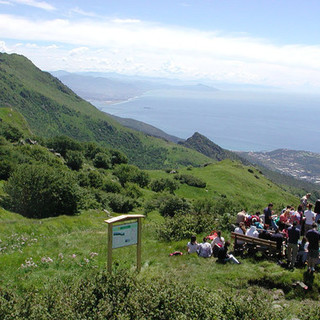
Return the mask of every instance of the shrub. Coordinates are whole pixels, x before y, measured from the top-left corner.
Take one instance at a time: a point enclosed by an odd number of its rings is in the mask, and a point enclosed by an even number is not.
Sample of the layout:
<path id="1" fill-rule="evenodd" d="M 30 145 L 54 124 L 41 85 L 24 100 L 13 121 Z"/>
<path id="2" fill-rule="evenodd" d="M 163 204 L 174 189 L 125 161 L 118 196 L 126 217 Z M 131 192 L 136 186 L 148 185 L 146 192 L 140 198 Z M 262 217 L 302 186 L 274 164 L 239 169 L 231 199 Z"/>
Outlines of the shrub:
<path id="1" fill-rule="evenodd" d="M 86 142 L 88 143 L 84 143 L 83 145 L 85 157 L 92 160 L 98 153 L 103 153 L 104 151 L 104 149 L 96 144 L 97 143 L 91 142 Z"/>
<path id="2" fill-rule="evenodd" d="M 93 163 L 96 168 L 110 169 L 111 167 L 111 160 L 110 155 L 109 155 L 105 153 L 100 152 L 96 154 L 93 160 Z"/>
<path id="3" fill-rule="evenodd" d="M 98 170 L 90 170 L 88 173 L 89 185 L 90 187 L 97 188 L 101 188 L 103 185 L 103 177 Z"/>
<path id="4" fill-rule="evenodd" d="M 133 199 L 137 199 L 141 197 L 142 195 L 142 193 L 139 187 L 134 183 L 129 183 L 129 182 L 125 184 L 125 187 L 123 191 L 123 194 Z"/>
<path id="5" fill-rule="evenodd" d="M 10 176 L 12 173 L 14 169 L 14 165 L 11 160 L 7 159 L 1 159 L 0 164 L 0 180 L 7 180 Z"/>
<path id="6" fill-rule="evenodd" d="M 121 191 L 121 185 L 117 182 L 110 179 L 105 179 L 103 183 L 102 190 L 109 193 L 120 193 Z"/>
<path id="7" fill-rule="evenodd" d="M 111 161 L 113 166 L 119 164 L 126 164 L 128 163 L 128 159 L 126 155 L 123 153 L 117 150 L 112 150 L 112 149 L 110 150 L 111 156 Z"/>
<path id="8" fill-rule="evenodd" d="M 2 121 L 0 123 L 0 135 L 4 137 L 5 137 L 5 139 L 11 142 L 16 142 L 20 140 L 23 136 L 23 133 L 17 128 L 9 124 Z"/>
<path id="9" fill-rule="evenodd" d="M 177 214 L 171 218 L 166 218 L 164 222 L 158 226 L 157 231 L 158 236 L 160 240 L 169 241 L 178 241 L 184 239 L 190 238 L 192 234 L 197 234 L 205 232 L 210 233 L 216 226 L 216 221 L 213 215 L 209 215 L 181 214 Z"/>
<path id="10" fill-rule="evenodd" d="M 43 218 L 53 216 L 57 216 L 62 214 L 71 215 L 75 214 L 78 210 L 79 193 L 80 189 L 74 177 L 71 172 L 65 171 L 44 165 L 29 165 L 20 165 L 5 184 L 5 192 L 9 194 L 10 207 L 12 210 L 30 218 Z"/>
<path id="11" fill-rule="evenodd" d="M 80 143 L 73 139 L 67 136 L 57 136 L 55 137 L 50 139 L 47 143 L 48 148 L 53 148 L 56 152 L 60 153 L 63 157 L 66 157 L 66 154 L 68 150 L 78 151 L 82 151 L 82 147 Z"/>
<path id="12" fill-rule="evenodd" d="M 173 192 L 179 188 L 179 187 L 178 183 L 172 179 L 166 178 L 159 178 L 161 179 L 156 179 L 152 181 L 151 180 L 150 186 L 151 190 L 155 192 L 169 191 L 171 193 L 175 193 Z"/>
<path id="13" fill-rule="evenodd" d="M 70 285 L 60 282 L 49 285 L 45 293 L 30 290 L 19 296 L 15 291 L 5 288 L 0 291 L 0 318 L 4 320 L 15 319 L 35 319 L 39 320 L 54 319 L 66 320 L 81 319 L 108 319 L 112 320 L 121 319 L 226 319 L 260 320 L 283 319 L 284 314 L 291 318 L 289 307 L 283 306 L 280 310 L 273 307 L 272 300 L 272 295 L 266 295 L 264 291 L 258 290 L 245 292 L 236 290 L 225 292 L 215 289 L 211 290 L 174 279 L 170 276 L 139 280 L 133 275 L 124 270 L 119 269 L 111 275 L 104 272 L 93 274 L 84 279 L 77 281 Z M 297 317 L 302 320 L 319 318 L 319 309 L 317 303 L 305 305 Z"/>
<path id="14" fill-rule="evenodd" d="M 187 185 L 196 187 L 201 188 L 205 188 L 206 186 L 206 182 L 192 175 L 184 174 L 179 174 L 181 175 L 177 175 L 174 177 L 177 181 L 178 180 L 183 184 L 187 184 Z"/>
<path id="15" fill-rule="evenodd" d="M 84 159 L 82 152 L 74 150 L 68 150 L 66 156 L 66 163 L 69 168 L 73 170 L 79 171 L 82 167 Z"/>
<path id="16" fill-rule="evenodd" d="M 15 152 L 20 153 L 20 157 L 21 159 L 24 155 L 27 160 L 23 162 L 38 162 L 49 165 L 55 166 L 59 165 L 63 165 L 63 161 L 50 152 L 45 148 L 39 145 L 24 145 L 16 148 L 15 147 Z M 20 163 L 22 162 L 21 160 Z"/>
<path id="17" fill-rule="evenodd" d="M 145 213 L 151 212 L 153 210 L 158 209 L 161 215 L 164 216 L 168 216 L 172 217 L 177 214 L 180 213 L 182 214 L 189 213 L 192 207 L 190 203 L 185 199 L 171 194 L 165 193 L 161 193 L 150 200 L 146 203 L 145 208 Z"/>
<path id="18" fill-rule="evenodd" d="M 135 201 L 132 199 L 124 195 L 116 193 L 107 193 L 106 196 L 108 203 L 109 207 L 115 212 L 120 213 L 126 213 L 132 210 L 135 206 Z"/>
<path id="19" fill-rule="evenodd" d="M 141 170 L 135 166 L 133 165 L 123 164 L 121 164 L 116 167 L 114 171 L 114 175 L 117 176 L 122 186 L 127 182 L 133 182 L 138 184 L 142 188 L 148 185 L 150 180 L 148 173 Z"/>

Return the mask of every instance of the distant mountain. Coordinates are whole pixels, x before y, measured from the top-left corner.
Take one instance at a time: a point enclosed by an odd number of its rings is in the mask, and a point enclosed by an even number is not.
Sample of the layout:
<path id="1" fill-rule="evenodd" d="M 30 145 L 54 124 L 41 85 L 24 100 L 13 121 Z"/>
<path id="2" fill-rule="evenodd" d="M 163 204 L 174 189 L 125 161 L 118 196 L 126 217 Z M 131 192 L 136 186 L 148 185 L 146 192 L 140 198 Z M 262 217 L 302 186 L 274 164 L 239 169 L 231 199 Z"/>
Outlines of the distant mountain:
<path id="1" fill-rule="evenodd" d="M 81 141 L 95 141 L 104 146 L 122 151 L 128 156 L 130 162 L 144 168 L 154 169 L 179 167 L 188 165 L 199 166 L 210 161 L 208 157 L 184 147 L 161 139 L 154 138 L 137 131 L 124 127 L 108 115 L 81 98 L 61 82 L 50 74 L 42 71 L 33 65 L 31 61 L 21 55 L 0 53 L 0 106 L 20 113 L 26 120 L 31 131 L 37 136 L 50 137 L 63 134 Z"/>
<path id="2" fill-rule="evenodd" d="M 254 163 L 264 166 L 269 169 L 275 171 L 285 174 L 304 181 L 309 182 L 315 183 L 320 185 L 320 154 L 311 152 L 304 151 L 300 151 L 284 149 L 279 149 L 269 152 L 238 152 L 239 155 Z"/>
<path id="3" fill-rule="evenodd" d="M 179 81 L 175 83 L 171 80 L 167 79 L 167 83 L 162 79 L 134 77 L 133 76 L 129 77 L 114 74 L 84 73 L 79 74 L 75 73 L 70 73 L 63 71 L 50 72 L 53 75 L 60 79 L 63 83 L 72 89 L 76 93 L 84 99 L 91 101 L 104 101 L 109 103 L 126 100 L 140 95 L 151 90 L 168 90 L 195 91 L 207 92 L 210 91 L 217 91 L 217 89 L 203 84 L 184 84 Z"/>

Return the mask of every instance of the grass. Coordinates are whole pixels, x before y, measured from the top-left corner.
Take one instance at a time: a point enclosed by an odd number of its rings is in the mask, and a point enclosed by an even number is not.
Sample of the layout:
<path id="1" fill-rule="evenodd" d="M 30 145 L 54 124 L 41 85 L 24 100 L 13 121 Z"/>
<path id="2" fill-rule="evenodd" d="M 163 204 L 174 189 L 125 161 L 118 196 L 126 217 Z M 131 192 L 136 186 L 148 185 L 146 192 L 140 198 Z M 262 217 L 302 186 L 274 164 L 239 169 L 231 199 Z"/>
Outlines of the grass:
<path id="1" fill-rule="evenodd" d="M 96 211 L 84 211 L 80 216 L 70 217 L 65 216 L 38 221 L 24 218 L 1 209 L 0 214 L 0 230 L 1 248 L 8 247 L 1 252 L 0 277 L 1 287 L 11 287 L 21 291 L 25 289 L 35 288 L 39 290 L 45 290 L 47 284 L 62 280 L 67 283 L 76 281 L 97 270 L 106 269 L 107 253 L 107 225 L 103 222 L 106 217 L 104 213 Z M 298 269 L 291 272 L 278 266 L 275 262 L 263 260 L 258 262 L 252 258 L 243 259 L 241 265 L 226 264 L 226 265 L 217 264 L 214 258 L 206 259 L 199 258 L 195 255 L 188 255 L 185 251 L 187 240 L 167 243 L 158 241 L 155 230 L 155 225 L 163 218 L 153 211 L 144 221 L 142 239 L 143 246 L 140 279 L 151 279 L 158 276 L 175 279 L 187 284 L 195 284 L 202 287 L 245 291 L 257 285 L 264 287 L 270 290 L 279 288 L 284 289 L 289 299 L 301 299 L 300 295 L 294 291 L 292 284 L 296 281 L 304 281 L 304 270 Z M 122 268 L 134 271 L 136 262 L 136 248 L 132 246 L 113 250 L 113 269 Z M 320 282 L 317 275 L 312 288 L 306 297 L 316 299 L 319 295 Z M 169 253 L 179 250 L 184 252 L 184 256 L 176 256 L 170 257 Z M 23 267 L 31 259 L 38 267 Z M 52 258 L 53 262 L 43 262 L 44 258 Z M 230 235 L 225 233 L 226 239 Z"/>

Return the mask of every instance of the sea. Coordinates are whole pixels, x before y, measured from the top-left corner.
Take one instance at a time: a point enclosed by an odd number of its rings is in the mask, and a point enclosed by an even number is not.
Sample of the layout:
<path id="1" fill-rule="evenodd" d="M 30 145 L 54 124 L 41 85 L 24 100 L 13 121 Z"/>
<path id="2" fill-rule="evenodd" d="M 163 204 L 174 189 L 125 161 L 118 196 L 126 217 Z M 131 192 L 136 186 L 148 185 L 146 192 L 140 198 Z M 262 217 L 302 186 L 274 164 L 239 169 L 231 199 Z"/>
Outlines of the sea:
<path id="1" fill-rule="evenodd" d="M 276 92 L 250 91 L 229 91 L 225 90 L 209 91 L 165 90 L 153 90 L 142 95 L 120 103 L 111 104 L 95 101 L 91 101 L 95 106 L 104 112 L 125 118 L 130 118 L 150 124 L 172 135 L 185 139 L 191 137 L 194 132 L 199 132 L 223 148 L 235 151 L 270 151 L 281 148 L 296 150 L 305 150 L 320 153 L 320 95 Z"/>

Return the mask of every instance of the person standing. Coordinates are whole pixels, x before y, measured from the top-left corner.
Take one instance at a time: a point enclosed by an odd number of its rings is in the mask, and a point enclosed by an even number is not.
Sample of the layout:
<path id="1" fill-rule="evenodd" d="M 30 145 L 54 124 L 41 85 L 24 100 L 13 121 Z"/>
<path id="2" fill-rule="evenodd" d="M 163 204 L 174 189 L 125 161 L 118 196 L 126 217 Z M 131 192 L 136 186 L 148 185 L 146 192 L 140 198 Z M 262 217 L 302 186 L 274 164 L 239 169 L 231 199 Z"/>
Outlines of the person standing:
<path id="1" fill-rule="evenodd" d="M 236 224 L 239 226 L 241 222 L 245 222 L 246 220 L 246 212 L 243 208 L 243 210 L 237 213 L 237 217 Z"/>
<path id="2" fill-rule="evenodd" d="M 310 202 L 307 207 L 308 207 L 308 211 L 307 209 L 304 213 L 305 219 L 305 234 L 310 230 L 312 229 L 312 225 L 315 220 L 315 217 L 316 215 L 312 210 L 313 205 Z"/>
<path id="3" fill-rule="evenodd" d="M 306 233 L 306 237 L 309 243 L 308 248 L 308 271 L 310 272 L 314 272 L 315 270 L 315 266 L 319 258 L 319 247 L 320 235 L 318 231 L 317 230 L 317 225 L 318 224 L 314 223 L 312 225 L 312 229 L 310 230 Z"/>
<path id="4" fill-rule="evenodd" d="M 271 203 L 270 202 L 266 208 L 265 208 L 263 212 L 264 212 L 265 220 L 264 218 L 264 223 L 270 226 L 271 226 L 272 215 L 273 211 L 272 212 L 273 204 Z"/>
<path id="5" fill-rule="evenodd" d="M 288 242 L 287 253 L 287 257 L 289 261 L 289 267 L 294 268 L 298 251 L 298 243 L 300 236 L 300 231 L 297 227 L 297 222 L 293 220 L 293 224 L 291 228 L 290 226 L 288 229 Z"/>
<path id="6" fill-rule="evenodd" d="M 302 209 L 305 211 L 307 209 L 308 201 L 309 197 L 310 199 L 311 193 L 308 193 L 300 199 L 300 204 L 302 205 Z"/>

